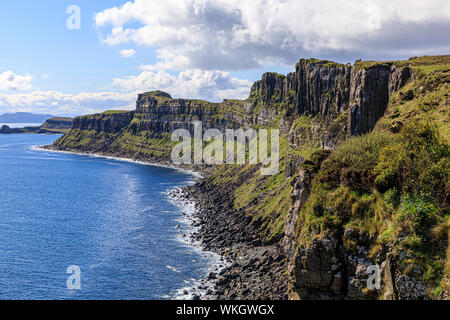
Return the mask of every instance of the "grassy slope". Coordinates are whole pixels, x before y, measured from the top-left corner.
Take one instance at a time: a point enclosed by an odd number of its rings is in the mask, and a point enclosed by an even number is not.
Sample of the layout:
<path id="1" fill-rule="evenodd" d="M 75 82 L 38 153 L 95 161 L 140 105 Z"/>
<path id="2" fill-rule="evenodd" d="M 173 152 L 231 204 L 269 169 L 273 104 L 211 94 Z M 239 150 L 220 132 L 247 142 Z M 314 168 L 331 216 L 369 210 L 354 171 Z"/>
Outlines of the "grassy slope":
<path id="1" fill-rule="evenodd" d="M 447 145 L 450 137 L 449 118 L 449 78 L 450 56 L 426 57 L 394 62 L 398 66 L 410 65 L 417 77 L 392 96 L 386 114 L 378 123 L 373 133 L 348 140 L 335 149 L 319 171 L 309 200 L 302 211 L 298 230 L 300 245 L 306 244 L 314 237 L 319 237 L 331 228 L 351 228 L 362 233 L 374 235 L 378 240 L 371 245 L 371 257 L 376 257 L 383 246 L 402 238 L 395 248 L 397 252 L 406 251 L 410 257 L 402 267 L 407 275 L 417 266 L 423 271 L 420 277 L 427 285 L 432 296 L 438 296 L 446 262 L 447 237 L 449 221 L 448 207 L 443 204 L 444 190 L 449 188 L 448 179 L 450 170 Z M 296 131 L 301 143 L 292 148 L 284 135 L 280 140 L 281 148 L 280 174 L 269 177 L 261 176 L 254 166 L 223 166 L 214 173 L 216 183 L 235 187 L 234 206 L 251 217 L 252 222 L 259 227 L 262 239 L 271 242 L 280 239 L 283 235 L 286 214 L 289 207 L 292 177 L 287 177 L 284 169 L 289 162 L 299 156 L 308 158 L 321 148 L 317 140 L 311 133 L 311 126 L 332 126 L 346 121 L 346 113 L 331 123 L 321 123 L 322 119 L 300 115 L 294 122 L 291 129 Z M 434 158 L 422 149 L 414 150 L 427 160 L 409 168 L 410 164 L 405 159 L 413 157 L 407 148 L 408 143 L 441 150 Z M 377 187 L 374 180 L 377 174 L 388 181 L 390 166 L 382 167 L 387 162 L 393 165 L 401 160 L 406 168 L 398 168 L 397 176 L 405 175 L 401 181 L 393 180 L 385 186 Z M 358 67 L 368 68 L 381 62 L 359 62 Z M 404 159 L 390 158 L 402 149 Z M 355 244 L 348 241 L 346 245 L 350 251 Z M 340 184 L 340 178 L 343 173 L 345 183 Z M 427 140 L 427 134 L 436 138 Z M 420 175 L 420 179 L 411 179 L 416 175 Z M 389 148 L 395 148 L 396 152 L 392 153 Z M 376 182 L 383 184 L 381 177 Z M 416 140 L 414 136 L 425 136 Z M 426 178 L 433 175 L 435 180 Z M 431 189 L 424 186 L 434 185 Z"/>
<path id="2" fill-rule="evenodd" d="M 351 229 L 371 235 L 376 239 L 371 245 L 371 256 L 375 261 L 384 247 L 393 245 L 393 253 L 405 252 L 408 258 L 403 260 L 400 267 L 405 274 L 411 274 L 425 282 L 431 296 L 438 297 L 442 285 L 448 282 L 448 256 L 447 251 L 450 216 L 448 199 L 450 186 L 449 105 L 450 56 L 417 58 L 404 62 L 395 62 L 401 65 L 410 64 L 417 76 L 391 98 L 387 111 L 372 133 L 347 140 L 337 147 L 317 172 L 310 198 L 302 211 L 298 228 L 300 245 L 306 245 L 313 237 L 320 237 L 332 228 Z M 356 244 L 348 240 L 345 244 L 347 250 L 353 250 Z M 368 67 L 374 64 L 369 62 L 363 66 Z M 417 274 L 417 267 L 422 273 Z"/>
<path id="3" fill-rule="evenodd" d="M 385 115 L 378 123 L 375 131 L 395 132 L 399 130 L 403 124 L 414 119 L 419 120 L 428 120 L 434 123 L 438 126 L 440 133 L 449 143 L 450 141 L 450 55 L 446 56 L 414 58 L 404 62 L 397 62 L 397 64 L 402 65 L 409 63 L 417 76 L 415 80 L 411 81 L 398 92 L 391 97 L 390 103 Z"/>

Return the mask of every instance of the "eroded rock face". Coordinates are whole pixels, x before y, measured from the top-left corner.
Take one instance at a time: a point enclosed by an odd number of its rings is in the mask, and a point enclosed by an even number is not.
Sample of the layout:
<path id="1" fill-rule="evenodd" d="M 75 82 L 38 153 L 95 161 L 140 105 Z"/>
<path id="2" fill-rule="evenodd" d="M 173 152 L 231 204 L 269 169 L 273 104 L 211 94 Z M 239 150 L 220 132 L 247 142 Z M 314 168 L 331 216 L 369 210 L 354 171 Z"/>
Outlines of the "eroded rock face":
<path id="1" fill-rule="evenodd" d="M 222 130 L 238 128 L 245 125 L 245 120 L 230 112 L 227 112 L 225 106 L 229 102 L 217 103 L 211 103 L 197 100 L 177 99 L 156 97 L 151 95 L 140 95 L 137 100 L 136 113 L 135 117 L 138 121 L 132 124 L 130 129 L 134 133 L 144 130 L 156 133 L 171 133 L 177 129 L 186 129 L 193 133 L 194 129 L 193 121 L 201 121 L 204 130 L 211 128 Z"/>
<path id="2" fill-rule="evenodd" d="M 313 239 L 309 247 L 298 248 L 294 258 L 295 262 L 291 275 L 293 282 L 292 292 L 290 292 L 290 298 L 309 299 L 339 299 L 343 297 L 345 288 L 344 283 L 347 282 L 345 269 L 343 268 L 342 259 L 343 251 L 337 237 L 331 235 L 322 239 Z"/>
<path id="3" fill-rule="evenodd" d="M 314 63 L 312 64 L 305 60 L 301 60 L 296 67 L 296 72 L 288 77 L 293 82 L 291 86 L 296 92 L 295 104 L 299 113 L 309 113 L 314 115 L 318 114 L 323 115 L 336 114 L 347 108 L 349 82 L 350 78 L 350 67 L 338 65 L 334 66 L 323 65 L 320 63 Z"/>
<path id="4" fill-rule="evenodd" d="M 99 114 L 74 118 L 72 126 L 73 129 L 88 130 L 94 130 L 100 132 L 113 133 L 117 133 L 125 129 L 130 123 L 134 115 L 133 110 L 128 112 L 115 112 Z"/>
<path id="5" fill-rule="evenodd" d="M 291 260 L 294 256 L 296 239 L 297 235 L 297 223 L 299 214 L 301 209 L 308 199 L 311 188 L 311 184 L 314 174 L 305 170 L 301 170 L 291 192 L 291 199 L 294 204 L 290 209 L 287 215 L 287 220 L 285 226 L 284 248 L 288 260 Z"/>
<path id="6" fill-rule="evenodd" d="M 382 117 L 387 107 L 390 96 L 404 86 L 413 75 L 409 67 L 399 68 L 391 64 L 380 64 L 366 69 L 331 63 L 327 61 L 301 60 L 296 66 L 296 71 L 285 76 L 272 73 L 264 74 L 262 80 L 255 82 L 252 88 L 251 97 L 258 97 L 258 102 L 269 109 L 274 108 L 278 111 L 281 105 L 287 108 L 287 116 L 305 114 L 335 117 L 344 112 L 348 113 L 348 125 L 350 134 L 357 135 L 366 133 L 373 129 L 378 119 Z"/>
<path id="7" fill-rule="evenodd" d="M 374 240 L 370 236 L 357 234 L 352 229 L 342 231 L 338 230 L 331 231 L 323 236 L 315 238 L 309 243 L 298 248 L 295 253 L 294 262 L 290 269 L 290 276 L 289 295 L 290 299 L 313 299 L 370 300 L 374 299 L 395 300 L 424 300 L 429 298 L 425 286 L 413 277 L 405 275 L 397 266 L 401 265 L 402 260 L 408 255 L 404 252 L 395 254 L 390 252 L 388 247 L 382 249 L 376 258 L 382 263 L 377 265 L 373 258 L 369 257 L 369 247 L 364 245 Z M 374 275 L 374 268 L 378 268 L 380 278 L 379 287 L 368 286 L 375 283 L 368 278 Z M 344 240 L 350 240 L 355 243 L 362 244 L 350 249 L 344 245 Z"/>
<path id="8" fill-rule="evenodd" d="M 403 87 L 410 79 L 415 77 L 415 76 L 412 71 L 409 67 L 399 68 L 395 66 L 393 66 L 390 71 L 389 88 L 389 95 L 391 95 Z"/>
<path id="9" fill-rule="evenodd" d="M 302 60 L 297 64 L 296 71 L 286 77 L 276 76 L 264 77 L 252 90 L 258 90 L 268 105 L 274 102 L 274 98 L 267 98 L 268 92 L 276 96 L 275 101 L 284 102 L 294 107 L 286 112 L 289 118 L 299 114 L 308 114 L 321 117 L 321 121 L 326 123 L 324 131 L 317 123 L 310 126 L 302 133 L 312 140 L 321 141 L 322 149 L 332 149 L 348 135 L 360 135 L 371 131 L 379 119 L 383 116 L 388 105 L 390 96 L 404 86 L 413 75 L 409 67 L 398 68 L 392 64 L 381 64 L 366 68 L 361 68 L 306 60 Z M 394 269 L 395 262 L 386 263 L 387 248 L 377 260 L 385 262 L 381 268 L 383 289 L 377 290 L 367 288 L 368 270 L 376 263 L 369 256 L 367 243 L 371 241 L 366 235 L 356 235 L 350 230 L 335 230 L 324 235 L 310 235 L 313 239 L 307 244 L 302 244 L 298 247 L 296 230 L 300 211 L 308 199 L 314 174 L 300 170 L 291 195 L 291 206 L 288 212 L 285 228 L 284 248 L 288 260 L 290 280 L 289 287 L 289 295 L 291 299 L 374 299 L 385 293 L 387 298 L 400 299 L 411 299 L 400 290 L 400 286 L 417 288 L 412 295 L 417 299 L 422 297 L 421 286 L 410 279 L 406 280 Z M 288 136 L 290 144 L 295 146 L 301 143 L 295 132 L 291 130 Z M 344 244 L 345 240 L 351 238 L 358 248 L 346 248 Z M 385 273 L 392 276 L 392 281 L 385 277 Z"/>
<path id="10" fill-rule="evenodd" d="M 375 251 L 369 252 L 376 240 L 376 236 L 358 232 L 352 229 L 343 230 L 338 228 L 318 234 L 312 231 L 299 243 L 299 235 L 297 229 L 301 212 L 309 197 L 315 175 L 314 171 L 300 169 L 296 175 L 291 194 L 291 206 L 287 215 L 283 245 L 287 259 L 289 280 L 288 287 L 290 299 L 359 300 L 379 299 L 392 300 L 417 300 L 428 299 L 428 294 L 425 286 L 411 275 L 405 275 L 404 265 L 410 254 L 406 251 L 396 252 L 393 245 L 385 245 Z M 372 287 L 369 283 L 374 284 L 373 277 L 375 268 L 379 274 L 379 287 Z M 414 270 L 418 275 L 423 271 Z"/>
<path id="11" fill-rule="evenodd" d="M 61 128 L 66 129 L 70 129 L 72 125 L 72 118 L 58 117 L 54 117 L 56 118 L 47 119 L 44 124 L 45 127 L 46 125 L 46 128 L 52 129 L 54 128 L 56 129 Z"/>
<path id="12" fill-rule="evenodd" d="M 350 89 L 350 114 L 349 121 L 350 133 L 353 135 L 363 134 L 372 130 L 379 118 L 383 116 L 389 101 L 389 82 L 391 69 L 387 66 L 381 66 L 376 68 L 364 69 L 353 69 L 351 74 Z"/>

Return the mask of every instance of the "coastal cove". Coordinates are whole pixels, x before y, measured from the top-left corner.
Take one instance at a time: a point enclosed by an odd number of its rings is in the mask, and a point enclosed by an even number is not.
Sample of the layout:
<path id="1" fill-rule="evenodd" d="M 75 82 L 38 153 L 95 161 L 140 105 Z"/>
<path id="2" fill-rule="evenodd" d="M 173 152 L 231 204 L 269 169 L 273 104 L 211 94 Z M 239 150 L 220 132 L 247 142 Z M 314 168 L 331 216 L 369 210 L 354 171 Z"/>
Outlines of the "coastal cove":
<path id="1" fill-rule="evenodd" d="M 138 163 L 125 159 L 47 151 L 37 147 L 51 144 L 58 136 L 28 134 L 0 136 L 1 205 L 0 210 L 2 232 L 0 242 L 2 257 L 0 264 L 0 298 L 33 299 L 174 299 L 181 298 L 192 299 L 195 294 L 205 294 L 211 285 L 205 280 L 209 273 L 219 271 L 219 265 L 225 266 L 216 254 L 202 251 L 200 245 L 189 240 L 189 234 L 195 231 L 190 220 L 195 208 L 193 202 L 181 202 L 171 196 L 174 191 L 191 184 L 199 176 L 192 172 L 163 166 Z M 69 290 L 66 286 L 67 275 L 66 270 L 71 264 L 81 268 L 81 290 Z"/>

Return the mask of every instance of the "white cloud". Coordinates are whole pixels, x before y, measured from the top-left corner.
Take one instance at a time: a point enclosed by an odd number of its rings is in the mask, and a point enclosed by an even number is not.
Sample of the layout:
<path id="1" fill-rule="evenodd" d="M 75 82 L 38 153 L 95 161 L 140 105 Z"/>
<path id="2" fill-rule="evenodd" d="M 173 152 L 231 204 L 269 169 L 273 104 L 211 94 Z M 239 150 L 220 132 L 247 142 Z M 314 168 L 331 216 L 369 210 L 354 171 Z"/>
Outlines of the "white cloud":
<path id="1" fill-rule="evenodd" d="M 168 69 L 176 70 L 193 69 L 219 69 L 223 70 L 253 68 L 265 64 L 293 64 L 301 57 L 318 56 L 344 60 L 362 57 L 381 58 L 430 53 L 442 53 L 450 50 L 450 2 L 446 0 L 398 0 L 335 0 L 244 0 L 136 0 L 119 7 L 114 7 L 98 13 L 95 17 L 96 25 L 110 30 L 103 40 L 110 45 L 130 42 L 157 48 L 159 61 L 154 67 L 155 70 Z"/>
<path id="2" fill-rule="evenodd" d="M 248 97 L 252 83 L 248 80 L 244 80 L 233 77 L 227 72 L 221 71 L 205 71 L 197 69 L 191 69 L 181 72 L 177 75 L 173 75 L 164 70 L 160 70 L 156 72 L 148 70 L 143 66 L 143 70 L 139 75 L 122 78 L 117 78 L 113 80 L 112 86 L 116 87 L 125 92 L 136 91 L 142 91 L 161 90 L 169 92 L 174 97 L 207 99 L 213 101 L 221 101 L 225 98 L 239 98 L 244 99 Z"/>
<path id="3" fill-rule="evenodd" d="M 334 0 L 170 0 L 133 0 L 121 6 L 107 9 L 95 15 L 95 22 L 103 34 L 103 41 L 110 45 L 129 44 L 152 47 L 158 56 L 155 64 L 141 66 L 140 74 L 114 79 L 104 92 L 87 92 L 69 94 L 53 91 L 36 91 L 28 93 L 0 94 L 0 111 L 16 111 L 29 109 L 57 114 L 83 114 L 102 111 L 108 109 L 134 109 L 137 94 L 145 91 L 165 90 L 175 97 L 207 99 L 213 101 L 220 101 L 224 98 L 247 98 L 252 82 L 231 76 L 227 71 L 261 67 L 263 65 L 284 65 L 291 66 L 302 57 L 314 57 L 332 59 L 346 62 L 361 58 L 381 59 L 404 58 L 415 55 L 448 53 L 450 46 L 450 2 L 446 0 Z M 11 70 L 0 74 L 0 90 L 33 90 L 31 75 L 16 75 Z M 133 57 L 136 53 L 132 48 L 119 51 L 121 57 Z"/>
<path id="4" fill-rule="evenodd" d="M 119 52 L 120 56 L 124 58 L 131 58 L 135 56 L 136 52 L 134 49 L 124 49 L 120 51 Z"/>
<path id="5" fill-rule="evenodd" d="M 16 74 L 12 71 L 6 71 L 2 73 L 0 73 L 0 90 L 9 90 L 13 91 L 22 90 L 30 90 L 34 87 L 29 83 L 31 82 L 33 78 L 32 76 L 28 74 L 24 75 L 18 75 Z"/>
<path id="6" fill-rule="evenodd" d="M 6 94 L 0 94 L 0 113 L 9 112 L 25 111 L 46 112 L 58 115 L 79 115 L 105 111 L 108 109 L 134 109 L 138 92 L 128 92 L 124 93 L 116 92 L 83 92 L 75 94 L 68 94 L 55 91 L 36 91 L 28 93 Z"/>
<path id="7" fill-rule="evenodd" d="M 206 71 L 195 69 L 183 71 L 175 75 L 163 70 L 157 71 L 151 71 L 142 66 L 143 71 L 139 75 L 120 78 L 115 78 L 109 86 L 110 91 L 94 92 L 82 92 L 75 94 L 69 94 L 56 91 L 35 91 L 27 93 L 0 94 L 0 113 L 8 112 L 29 111 L 48 113 L 59 115 L 79 115 L 100 112 L 110 109 L 134 109 L 137 95 L 146 91 L 159 90 L 167 91 L 174 97 L 207 99 L 213 101 L 221 101 L 226 98 L 240 98 L 244 99 L 248 97 L 251 85 L 250 81 L 231 77 L 228 72 L 220 71 Z"/>

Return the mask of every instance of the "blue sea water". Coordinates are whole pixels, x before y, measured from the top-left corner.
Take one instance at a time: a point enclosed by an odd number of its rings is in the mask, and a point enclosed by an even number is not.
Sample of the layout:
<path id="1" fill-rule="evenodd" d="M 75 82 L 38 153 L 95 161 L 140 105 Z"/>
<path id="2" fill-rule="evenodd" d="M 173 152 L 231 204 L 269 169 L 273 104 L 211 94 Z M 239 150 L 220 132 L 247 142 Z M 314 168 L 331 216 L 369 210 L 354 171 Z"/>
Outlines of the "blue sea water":
<path id="1" fill-rule="evenodd" d="M 191 281 L 202 278 L 210 271 L 212 257 L 204 254 L 181 241 L 178 232 L 187 230 L 188 226 L 182 223 L 182 208 L 168 198 L 167 191 L 191 183 L 193 176 L 173 169 L 96 157 L 36 150 L 33 146 L 51 144 L 58 136 L 34 135 L 19 135 L 0 135 L 0 299 L 156 299 L 173 298 L 175 293 Z M 81 273 L 81 290 L 68 290 L 66 283 L 69 276 L 66 272 L 70 265 L 79 266 Z M 181 223 L 181 230 L 175 227 Z"/>

